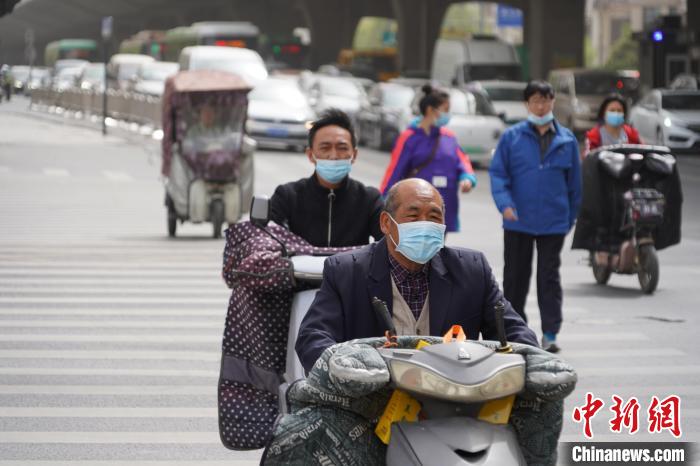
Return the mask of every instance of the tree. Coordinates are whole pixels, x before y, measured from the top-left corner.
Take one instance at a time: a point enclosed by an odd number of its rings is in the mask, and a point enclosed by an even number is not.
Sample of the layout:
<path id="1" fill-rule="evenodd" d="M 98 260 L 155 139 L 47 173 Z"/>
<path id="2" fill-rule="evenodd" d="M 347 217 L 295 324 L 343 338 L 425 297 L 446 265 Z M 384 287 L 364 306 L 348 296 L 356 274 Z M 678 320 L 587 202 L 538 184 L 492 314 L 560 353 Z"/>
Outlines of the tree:
<path id="1" fill-rule="evenodd" d="M 639 65 L 639 44 L 634 38 L 631 29 L 626 25 L 619 39 L 613 44 L 611 53 L 609 58 L 603 67 L 611 70 L 628 69 L 638 69 Z"/>

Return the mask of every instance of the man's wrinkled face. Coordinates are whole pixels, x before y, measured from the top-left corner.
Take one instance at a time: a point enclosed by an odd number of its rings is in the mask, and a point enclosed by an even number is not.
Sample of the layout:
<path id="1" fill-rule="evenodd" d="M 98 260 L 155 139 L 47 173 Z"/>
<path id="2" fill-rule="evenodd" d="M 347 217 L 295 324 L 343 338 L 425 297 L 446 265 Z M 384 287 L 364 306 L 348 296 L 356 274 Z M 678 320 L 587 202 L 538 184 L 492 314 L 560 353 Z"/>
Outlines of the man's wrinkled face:
<path id="1" fill-rule="evenodd" d="M 393 216 L 395 224 L 387 212 L 382 212 L 380 219 L 380 226 L 382 231 L 385 235 L 390 236 L 398 243 L 399 237 L 397 224 L 420 221 L 429 221 L 441 224 L 444 224 L 444 206 L 442 198 L 437 190 L 428 183 L 422 180 L 407 180 L 399 187 L 398 196 L 398 205 Z"/>

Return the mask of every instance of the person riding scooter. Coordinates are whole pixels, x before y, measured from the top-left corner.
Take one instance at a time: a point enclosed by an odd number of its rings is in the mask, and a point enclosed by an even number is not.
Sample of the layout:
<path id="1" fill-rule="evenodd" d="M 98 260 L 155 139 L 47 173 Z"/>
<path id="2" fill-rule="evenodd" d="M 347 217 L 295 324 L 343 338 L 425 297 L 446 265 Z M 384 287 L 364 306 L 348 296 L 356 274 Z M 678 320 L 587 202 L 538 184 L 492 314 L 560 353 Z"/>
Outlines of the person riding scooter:
<path id="1" fill-rule="evenodd" d="M 371 305 L 371 298 L 376 297 L 386 303 L 399 335 L 442 335 L 454 324 L 462 325 L 469 338 L 476 339 L 480 333 L 487 339 L 497 339 L 492 309 L 503 297 L 483 254 L 473 250 L 443 247 L 445 230 L 444 203 L 438 191 L 427 181 L 413 178 L 402 181 L 393 186 L 387 194 L 386 204 L 380 218 L 380 226 L 385 238 L 366 247 L 331 257 L 325 263 L 322 285 L 302 323 L 296 343 L 296 350 L 303 366 L 308 372 L 325 349 L 339 342 L 382 335 L 384 330 Z M 504 321 L 507 340 L 538 346 L 535 334 L 505 300 Z"/>
<path id="2" fill-rule="evenodd" d="M 309 161 L 315 165 L 315 173 L 309 177 L 278 186 L 270 201 L 270 219 L 317 247 L 341 247 L 367 245 L 371 236 L 378 241 L 383 235 L 379 225 L 379 218 L 383 204 L 379 191 L 351 178 L 349 174 L 358 152 L 352 123 L 348 116 L 340 110 L 330 109 L 311 125 L 306 152 Z"/>

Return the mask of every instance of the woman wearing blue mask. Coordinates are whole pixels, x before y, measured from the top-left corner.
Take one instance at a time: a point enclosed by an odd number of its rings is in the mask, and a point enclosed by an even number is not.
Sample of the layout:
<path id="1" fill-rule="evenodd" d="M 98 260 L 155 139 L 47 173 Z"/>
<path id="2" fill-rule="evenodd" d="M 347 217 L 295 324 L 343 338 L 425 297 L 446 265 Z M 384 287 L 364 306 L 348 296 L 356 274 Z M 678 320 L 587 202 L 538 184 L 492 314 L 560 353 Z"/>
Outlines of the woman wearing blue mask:
<path id="1" fill-rule="evenodd" d="M 421 178 L 431 183 L 441 194 L 445 203 L 445 222 L 448 232 L 459 231 L 459 192 L 467 193 L 476 186 L 477 179 L 468 156 L 464 154 L 454 134 L 446 127 L 450 119 L 450 108 L 449 95 L 445 92 L 426 85 L 422 88 L 424 94 L 419 103 L 420 116 L 400 135 L 395 144 L 389 164 L 379 189 L 384 196 L 393 185 L 405 178 Z"/>
<path id="2" fill-rule="evenodd" d="M 585 147 L 583 152 L 584 156 L 591 150 L 604 146 L 616 144 L 641 144 L 642 142 L 636 129 L 625 123 L 627 115 L 627 105 L 625 100 L 620 94 L 610 94 L 602 103 L 599 109 L 597 117 L 599 124 L 586 133 Z"/>

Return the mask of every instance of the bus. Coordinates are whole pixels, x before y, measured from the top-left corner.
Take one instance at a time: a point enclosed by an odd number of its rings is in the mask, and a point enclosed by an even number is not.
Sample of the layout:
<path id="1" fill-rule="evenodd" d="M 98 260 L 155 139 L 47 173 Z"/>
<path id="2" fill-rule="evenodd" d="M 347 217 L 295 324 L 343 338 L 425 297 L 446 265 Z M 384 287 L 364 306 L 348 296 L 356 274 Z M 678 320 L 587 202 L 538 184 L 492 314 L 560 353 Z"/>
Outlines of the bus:
<path id="1" fill-rule="evenodd" d="M 92 62 L 97 61 L 97 45 L 96 41 L 89 39 L 62 39 L 50 43 L 45 47 L 44 64 L 49 67 L 53 66 L 57 60 L 68 59 L 80 59 Z"/>
<path id="2" fill-rule="evenodd" d="M 246 48 L 258 51 L 260 33 L 258 27 L 249 22 L 196 22 L 190 26 L 171 29 L 166 32 L 161 45 L 161 51 L 162 59 L 166 61 L 178 61 L 181 50 L 187 46 L 202 45 L 208 45 Z"/>
<path id="3" fill-rule="evenodd" d="M 162 52 L 161 49 L 163 40 L 165 36 L 165 31 L 155 30 L 145 30 L 137 33 L 121 42 L 118 53 L 123 54 L 139 54 L 148 55 L 157 60 L 161 60 L 162 56 Z"/>

